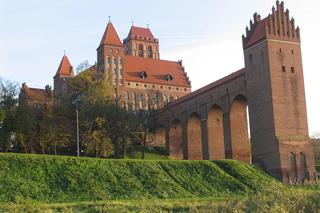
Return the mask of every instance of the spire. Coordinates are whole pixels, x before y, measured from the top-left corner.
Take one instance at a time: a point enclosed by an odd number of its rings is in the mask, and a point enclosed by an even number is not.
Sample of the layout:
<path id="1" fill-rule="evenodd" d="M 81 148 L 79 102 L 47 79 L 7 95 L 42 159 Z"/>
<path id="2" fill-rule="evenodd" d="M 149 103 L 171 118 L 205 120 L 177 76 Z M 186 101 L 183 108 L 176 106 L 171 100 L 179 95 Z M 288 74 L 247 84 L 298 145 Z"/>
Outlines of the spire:
<path id="1" fill-rule="evenodd" d="M 123 45 L 114 27 L 110 20 L 110 18 L 109 16 L 109 21 L 103 36 L 101 41 L 99 47 L 102 45 L 108 45 L 123 46 Z"/>
<path id="2" fill-rule="evenodd" d="M 64 52 L 64 56 L 63 56 L 57 71 L 54 77 L 54 78 L 61 75 L 66 76 L 72 76 L 74 75 L 73 70 L 73 68 L 68 58 L 65 54 Z"/>

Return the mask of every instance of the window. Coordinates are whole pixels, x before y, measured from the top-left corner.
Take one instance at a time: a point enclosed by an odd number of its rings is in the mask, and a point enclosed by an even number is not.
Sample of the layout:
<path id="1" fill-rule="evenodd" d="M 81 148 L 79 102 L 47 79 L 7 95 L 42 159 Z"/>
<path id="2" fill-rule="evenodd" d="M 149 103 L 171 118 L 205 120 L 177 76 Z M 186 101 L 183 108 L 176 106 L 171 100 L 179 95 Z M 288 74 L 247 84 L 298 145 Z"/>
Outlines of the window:
<path id="1" fill-rule="evenodd" d="M 282 53 L 282 49 L 280 47 L 279 52 Z"/>
<path id="2" fill-rule="evenodd" d="M 158 107 L 158 95 L 156 94 L 155 93 L 153 98 L 154 98 L 153 102 L 154 106 L 154 109 L 157 109 Z"/>
<path id="3" fill-rule="evenodd" d="M 295 71 L 294 67 L 291 67 L 291 73 L 294 73 Z"/>
<path id="4" fill-rule="evenodd" d="M 138 96 L 138 103 L 139 109 L 143 109 L 143 102 L 144 98 L 142 93 L 141 92 Z"/>
<path id="5" fill-rule="evenodd" d="M 148 76 L 146 72 L 147 71 L 144 71 L 140 73 L 140 77 L 143 79 L 146 79 Z"/>
<path id="6" fill-rule="evenodd" d="M 118 76 L 116 75 L 118 74 L 117 71 L 117 59 L 115 58 L 113 58 L 113 64 L 114 62 L 113 69 L 113 85 L 116 85 Z"/>
<path id="7" fill-rule="evenodd" d="M 282 66 L 282 72 L 285 72 L 286 70 L 285 66 Z"/>
<path id="8" fill-rule="evenodd" d="M 125 107 L 128 111 L 129 96 L 129 94 L 127 90 L 125 93 Z"/>
<path id="9" fill-rule="evenodd" d="M 120 58 L 120 85 L 123 85 L 124 83 L 124 73 L 123 60 L 124 59 Z"/>
<path id="10" fill-rule="evenodd" d="M 147 48 L 148 54 L 148 58 L 152 58 L 153 56 L 152 50 L 152 46 L 148 46 L 148 50 Z"/>
<path id="11" fill-rule="evenodd" d="M 292 55 L 295 53 L 293 52 L 295 51 L 291 50 Z"/>
<path id="12" fill-rule="evenodd" d="M 110 48 L 108 49 L 109 53 L 112 53 L 114 51 L 112 50 L 114 49 Z"/>
<path id="13" fill-rule="evenodd" d="M 173 79 L 173 75 L 172 74 L 168 74 L 166 77 L 167 82 L 168 81 L 172 81 Z"/>
<path id="14" fill-rule="evenodd" d="M 144 52 L 142 43 L 141 45 L 140 43 L 138 48 L 139 50 L 139 55 L 140 57 L 144 57 Z"/>

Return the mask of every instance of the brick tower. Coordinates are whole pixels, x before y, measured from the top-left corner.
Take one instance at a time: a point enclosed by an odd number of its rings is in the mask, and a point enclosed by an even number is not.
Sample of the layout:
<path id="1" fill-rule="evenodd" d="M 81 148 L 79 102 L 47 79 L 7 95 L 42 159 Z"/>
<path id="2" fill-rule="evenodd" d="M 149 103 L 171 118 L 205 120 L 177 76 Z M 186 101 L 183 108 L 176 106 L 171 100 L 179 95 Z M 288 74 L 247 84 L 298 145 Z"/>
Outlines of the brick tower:
<path id="1" fill-rule="evenodd" d="M 158 39 L 154 37 L 150 29 L 148 28 L 144 28 L 140 27 L 132 26 L 126 39 L 123 40 L 123 41 L 125 48 L 125 54 L 127 55 L 143 57 L 145 58 L 158 59 L 160 58 L 159 49 L 159 43 Z"/>
<path id="2" fill-rule="evenodd" d="M 54 77 L 53 76 L 54 82 L 54 95 L 59 98 L 65 96 L 68 92 L 67 84 L 66 83 L 66 79 L 69 78 L 74 77 L 74 74 L 73 67 L 70 62 L 67 56 L 66 57 L 65 53 L 61 60 L 60 64 L 56 73 Z"/>
<path id="3" fill-rule="evenodd" d="M 97 49 L 97 71 L 104 74 L 105 77 L 114 88 L 114 97 L 118 97 L 118 94 L 122 93 L 123 88 L 124 84 L 124 50 L 123 45 L 111 21 L 109 21 L 105 31 L 98 48 Z"/>
<path id="4" fill-rule="evenodd" d="M 309 140 L 303 73 L 300 40 L 300 31 L 299 27 L 295 27 L 294 19 L 289 17 L 289 10 L 285 10 L 284 3 L 277 1 L 276 8 L 272 7 L 272 14 L 261 20 L 260 16 L 256 12 L 250 22 L 250 27 L 246 27 L 246 34 L 243 38 L 243 46 L 246 72 L 246 84 L 249 103 L 250 122 L 253 159 L 253 163 L 263 167 L 274 176 L 286 182 L 299 182 L 309 179 L 315 179 L 314 155 Z"/>

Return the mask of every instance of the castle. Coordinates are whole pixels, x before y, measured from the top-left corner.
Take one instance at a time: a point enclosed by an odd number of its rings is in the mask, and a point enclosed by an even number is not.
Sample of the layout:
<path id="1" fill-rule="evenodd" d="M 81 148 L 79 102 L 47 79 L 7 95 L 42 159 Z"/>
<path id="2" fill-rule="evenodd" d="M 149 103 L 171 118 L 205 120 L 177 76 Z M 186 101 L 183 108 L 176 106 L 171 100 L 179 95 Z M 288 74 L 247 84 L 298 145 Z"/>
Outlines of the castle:
<path id="1" fill-rule="evenodd" d="M 162 94 L 161 102 L 166 103 L 168 99 L 172 101 L 157 113 L 158 130 L 165 139 L 167 151 L 172 159 L 205 159 L 212 160 L 230 158 L 254 164 L 280 180 L 290 183 L 316 179 L 314 156 L 310 142 L 308 130 L 299 27 L 295 27 L 295 20 L 289 16 L 289 10 L 285 10 L 284 3 L 277 1 L 276 6 L 272 8 L 272 13 L 263 19 L 255 12 L 246 33 L 242 36 L 245 67 L 221 79 L 190 93 L 191 85 L 181 63 L 159 60 L 159 51 L 158 40 L 154 38 L 150 30 L 145 28 L 132 27 L 127 38 L 121 42 L 111 22 L 109 22 L 97 51 L 98 64 L 93 68 L 99 72 L 111 75 L 110 84 L 114 85 L 114 96 L 121 95 L 127 108 L 136 109 L 146 109 L 147 100 L 153 99 L 158 108 L 159 98 L 158 93 L 151 93 L 158 89 Z M 63 80 L 73 76 L 72 67 L 65 55 L 55 77 L 55 93 L 63 92 Z M 250 139 L 248 130 L 250 128 Z"/>
<path id="2" fill-rule="evenodd" d="M 132 111 L 147 110 L 151 107 L 156 109 L 164 107 L 168 103 L 191 92 L 191 84 L 185 71 L 181 61 L 169 61 L 160 59 L 159 44 L 159 40 L 154 37 L 150 29 L 132 26 L 126 38 L 121 43 L 121 41 L 110 19 L 97 49 L 97 63 L 87 70 L 95 72 L 102 73 L 114 90 L 109 95 L 120 100 L 121 104 L 127 109 Z M 60 97 L 68 94 L 68 88 L 66 83 L 66 79 L 75 77 L 73 67 L 66 55 L 64 55 L 61 61 L 57 71 L 53 78 L 54 80 L 54 87 L 53 91 L 54 97 Z M 22 93 L 29 98 L 27 102 L 42 105 L 47 104 L 51 101 L 46 96 L 45 90 L 33 88 L 28 88 L 26 84 L 22 85 Z"/>
<path id="3" fill-rule="evenodd" d="M 212 160 L 228 158 L 235 159 L 254 164 L 263 169 L 273 176 L 285 182 L 293 183 L 316 179 L 314 156 L 309 137 L 304 86 L 300 38 L 300 28 L 296 27 L 294 19 L 290 18 L 289 11 L 284 9 L 284 3 L 277 1 L 276 6 L 272 8 L 272 13 L 263 19 L 256 12 L 250 22 L 250 26 L 246 28 L 246 34 L 242 36 L 245 67 L 223 78 L 185 96 L 171 103 L 158 114 L 158 121 L 165 131 L 166 145 L 171 158 L 176 159 L 208 159 Z M 248 132 L 248 125 L 250 129 L 250 139 Z"/>

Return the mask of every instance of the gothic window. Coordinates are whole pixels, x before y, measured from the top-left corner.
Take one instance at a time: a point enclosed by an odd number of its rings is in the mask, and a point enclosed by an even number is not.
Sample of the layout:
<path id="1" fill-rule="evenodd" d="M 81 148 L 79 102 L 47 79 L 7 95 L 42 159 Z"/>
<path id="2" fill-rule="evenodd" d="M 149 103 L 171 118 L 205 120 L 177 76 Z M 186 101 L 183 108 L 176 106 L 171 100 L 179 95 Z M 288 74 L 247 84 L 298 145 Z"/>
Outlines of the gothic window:
<path id="1" fill-rule="evenodd" d="M 113 85 L 116 85 L 117 81 L 117 59 L 115 58 L 113 58 L 113 64 L 114 62 L 113 67 Z"/>
<path id="2" fill-rule="evenodd" d="M 127 90 L 125 93 L 125 106 L 126 110 L 128 110 L 129 96 L 129 94 Z"/>
<path id="3" fill-rule="evenodd" d="M 123 85 L 124 83 L 124 71 L 123 60 L 124 59 L 120 58 L 120 79 L 119 77 L 120 81 L 120 85 Z"/>
<path id="4" fill-rule="evenodd" d="M 145 96 L 145 110 L 149 110 L 149 95 L 147 94 L 143 95 Z"/>
<path id="5" fill-rule="evenodd" d="M 142 93 L 139 93 L 138 98 L 138 103 L 139 109 L 143 109 L 143 100 L 144 98 Z"/>
<path id="6" fill-rule="evenodd" d="M 148 52 L 148 58 L 152 58 L 153 56 L 152 50 L 152 46 L 148 46 L 148 50 L 147 48 Z"/>
<path id="7" fill-rule="evenodd" d="M 139 51 L 139 55 L 140 57 L 144 57 L 144 53 L 143 46 L 142 44 L 139 44 L 139 49 L 138 47 Z"/>
<path id="8" fill-rule="evenodd" d="M 153 101 L 153 108 L 156 109 L 158 108 L 158 95 L 156 94 L 154 94 Z"/>
<path id="9" fill-rule="evenodd" d="M 167 103 L 167 99 L 166 95 L 163 95 L 163 100 L 165 106 Z"/>

